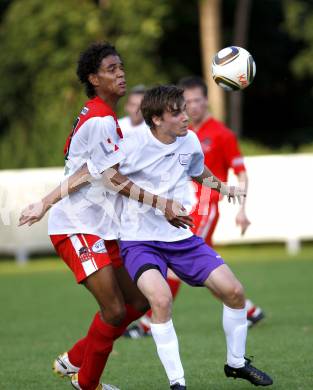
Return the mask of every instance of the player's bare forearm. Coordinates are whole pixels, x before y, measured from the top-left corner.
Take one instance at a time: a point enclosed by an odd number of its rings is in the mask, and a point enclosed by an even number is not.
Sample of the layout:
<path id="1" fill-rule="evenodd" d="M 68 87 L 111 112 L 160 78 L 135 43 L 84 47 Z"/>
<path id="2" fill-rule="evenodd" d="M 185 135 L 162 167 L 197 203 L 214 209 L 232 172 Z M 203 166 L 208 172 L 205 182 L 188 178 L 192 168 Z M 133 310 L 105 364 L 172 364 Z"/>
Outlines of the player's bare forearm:
<path id="1" fill-rule="evenodd" d="M 240 185 L 245 191 L 247 194 L 248 188 L 248 177 L 246 171 L 242 171 L 237 174 L 238 181 Z M 244 211 L 245 208 L 246 202 L 246 196 L 243 200 L 241 207 Z"/>
<path id="2" fill-rule="evenodd" d="M 89 171 L 86 164 L 77 171 L 58 186 L 43 198 L 39 202 L 28 205 L 22 212 L 19 219 L 19 226 L 26 224 L 31 225 L 41 220 L 46 213 L 51 207 L 53 205 L 66 196 L 76 191 L 80 188 L 88 183 L 90 179 Z"/>
<path id="3" fill-rule="evenodd" d="M 231 199 L 236 203 L 236 199 L 240 205 L 246 195 L 245 190 L 239 187 L 231 186 L 226 185 L 220 180 L 205 166 L 202 174 L 197 177 L 192 178 L 203 185 L 211 188 L 216 190 L 223 195 L 226 195 L 228 198 L 229 203 Z"/>
<path id="4" fill-rule="evenodd" d="M 204 166 L 204 170 L 202 174 L 200 176 L 194 177 L 193 178 L 194 180 L 203 185 L 207 187 L 209 187 L 218 191 L 219 192 L 224 195 L 228 195 L 229 191 L 227 186 L 218 179 L 206 166 Z"/>
<path id="5" fill-rule="evenodd" d="M 42 199 L 42 202 L 49 208 L 63 198 L 77 191 L 81 188 L 87 184 L 91 182 L 92 178 L 90 174 L 88 169 L 87 164 L 85 164 L 65 180 L 58 186 Z"/>
<path id="6" fill-rule="evenodd" d="M 241 235 L 244 235 L 247 229 L 251 223 L 249 219 L 246 214 L 246 207 L 245 209 L 246 203 L 246 197 L 244 197 L 242 202 L 241 207 L 236 216 L 236 225 L 240 227 L 241 231 Z M 244 189 L 246 193 L 247 192 L 248 186 L 248 180 L 247 173 L 244 171 L 238 173 L 237 175 L 238 181 L 240 185 L 240 187 Z"/>

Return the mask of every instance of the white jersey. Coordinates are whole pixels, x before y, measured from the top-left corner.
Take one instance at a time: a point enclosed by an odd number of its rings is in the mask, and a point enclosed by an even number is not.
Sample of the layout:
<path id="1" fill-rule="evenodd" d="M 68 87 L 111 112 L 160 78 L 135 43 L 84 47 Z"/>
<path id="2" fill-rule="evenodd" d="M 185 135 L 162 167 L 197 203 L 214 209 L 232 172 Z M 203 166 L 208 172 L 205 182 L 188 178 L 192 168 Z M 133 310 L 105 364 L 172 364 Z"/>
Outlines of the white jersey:
<path id="1" fill-rule="evenodd" d="M 141 122 L 140 124 L 135 126 L 131 124 L 131 122 L 130 117 L 126 116 L 117 120 L 121 129 L 123 133 L 123 137 L 126 138 L 127 138 L 137 131 L 140 131 L 145 129 L 149 129 L 148 125 L 144 122 L 146 121 Z"/>
<path id="2" fill-rule="evenodd" d="M 200 176 L 204 169 L 204 158 L 201 145 L 195 133 L 189 130 L 185 137 L 178 137 L 173 144 L 164 144 L 154 137 L 150 130 L 146 128 L 135 132 L 121 145 L 121 149 L 126 157 L 120 164 L 120 172 L 128 177 L 137 185 L 153 193 L 166 198 L 178 200 L 189 212 L 193 205 L 192 187 L 188 184 L 191 176 Z M 189 229 L 176 228 L 169 224 L 161 212 L 153 208 L 122 196 L 123 208 L 121 216 L 121 224 L 120 239 L 126 241 L 141 241 L 148 240 L 172 242 L 184 239 L 193 235 Z"/>
<path id="3" fill-rule="evenodd" d="M 50 211 L 48 223 L 48 235 L 84 233 L 96 235 L 104 239 L 113 239 L 117 238 L 120 214 L 118 197 L 115 192 L 107 190 L 99 180 L 103 171 L 120 162 L 124 157 L 119 147 L 122 134 L 119 128 L 115 114 L 106 103 L 97 97 L 87 102 L 77 120 L 76 125 L 67 141 L 65 149 L 67 156 L 65 168 L 65 177 L 71 175 L 86 162 L 91 175 L 96 179 L 75 193 L 65 197 L 61 201 L 54 205 Z"/>

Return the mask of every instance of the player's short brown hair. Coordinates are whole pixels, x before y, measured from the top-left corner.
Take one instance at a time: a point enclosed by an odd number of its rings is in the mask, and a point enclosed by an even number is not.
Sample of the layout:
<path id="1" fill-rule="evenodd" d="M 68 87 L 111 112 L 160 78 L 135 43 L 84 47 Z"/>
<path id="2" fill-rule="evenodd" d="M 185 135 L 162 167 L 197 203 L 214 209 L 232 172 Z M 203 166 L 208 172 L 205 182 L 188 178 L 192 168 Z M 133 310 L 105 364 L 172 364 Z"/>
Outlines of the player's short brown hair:
<path id="1" fill-rule="evenodd" d="M 152 118 L 155 116 L 161 117 L 165 111 L 173 112 L 181 108 L 184 102 L 183 89 L 173 85 L 163 85 L 150 88 L 145 94 L 140 107 L 145 121 L 150 128 L 155 128 Z"/>

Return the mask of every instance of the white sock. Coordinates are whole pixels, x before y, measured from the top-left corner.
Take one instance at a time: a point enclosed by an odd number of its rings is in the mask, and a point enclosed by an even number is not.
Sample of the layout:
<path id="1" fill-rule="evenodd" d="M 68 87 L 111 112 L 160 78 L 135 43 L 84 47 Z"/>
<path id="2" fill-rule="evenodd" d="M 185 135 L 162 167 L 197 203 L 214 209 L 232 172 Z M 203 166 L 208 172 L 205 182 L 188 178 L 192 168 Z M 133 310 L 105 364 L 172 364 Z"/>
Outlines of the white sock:
<path id="1" fill-rule="evenodd" d="M 184 386 L 185 385 L 184 372 L 180 358 L 179 352 L 179 348 L 177 336 L 173 325 L 172 320 L 165 323 L 157 324 L 151 323 L 151 332 L 153 337 L 156 344 L 158 354 L 161 361 L 163 365 L 170 383 L 170 385 L 178 383 Z"/>
<path id="2" fill-rule="evenodd" d="M 243 367 L 245 363 L 244 354 L 245 356 L 245 349 L 247 333 L 247 312 L 246 308 L 242 309 L 233 309 L 228 307 L 224 304 L 223 315 L 223 326 L 226 338 L 227 348 L 227 364 L 232 367 L 235 368 Z"/>

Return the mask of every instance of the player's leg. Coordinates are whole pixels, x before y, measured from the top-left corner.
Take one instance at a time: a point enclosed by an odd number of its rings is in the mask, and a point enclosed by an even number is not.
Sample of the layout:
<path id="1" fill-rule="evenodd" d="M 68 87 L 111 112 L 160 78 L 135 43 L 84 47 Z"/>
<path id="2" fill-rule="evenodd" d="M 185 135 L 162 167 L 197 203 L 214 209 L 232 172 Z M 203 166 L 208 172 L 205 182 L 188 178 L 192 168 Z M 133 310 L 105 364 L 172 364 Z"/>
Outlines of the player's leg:
<path id="1" fill-rule="evenodd" d="M 199 236 L 202 237 L 208 246 L 213 247 L 212 237 L 217 225 L 219 217 L 219 209 L 218 202 L 210 202 L 208 208 L 208 215 L 199 216 L 195 219 L 196 223 L 196 229 L 194 233 Z M 264 318 L 264 313 L 262 309 L 254 304 L 250 299 L 246 299 L 247 316 L 248 324 L 248 328 L 256 324 Z"/>
<path id="2" fill-rule="evenodd" d="M 124 322 L 129 310 L 125 305 L 122 294 L 119 288 L 111 262 L 110 257 L 106 253 L 95 251 L 94 244 L 99 241 L 99 237 L 88 235 L 77 234 L 66 238 L 60 241 L 53 237 L 52 238 L 58 253 L 64 260 L 74 273 L 78 282 L 84 284 L 98 302 L 100 310 L 95 316 L 89 329 L 87 336 L 74 345 L 69 352 L 67 357 L 70 364 L 79 369 L 78 374 L 79 378 L 73 378 L 72 385 L 78 389 L 93 390 L 98 386 L 100 377 L 112 348 L 114 340 L 122 334 L 126 326 Z"/>
<path id="3" fill-rule="evenodd" d="M 140 291 L 137 286 L 132 280 L 129 274 L 123 264 L 118 245 L 116 240 L 105 241 L 106 247 L 114 268 L 115 276 L 118 282 L 119 288 L 123 296 L 126 306 L 132 307 L 134 313 L 133 317 L 136 319 L 143 315 L 149 308 L 149 303 L 147 299 Z"/>
<path id="4" fill-rule="evenodd" d="M 202 201 L 201 208 L 198 204 L 192 215 L 194 226 L 192 230 L 194 234 L 204 238 L 205 237 L 209 246 L 212 246 L 212 236 L 216 226 L 219 216 L 218 203 L 207 203 L 206 201 Z M 129 326 L 124 335 L 129 338 L 136 339 L 150 335 L 152 310 L 151 309 L 141 317 L 137 323 Z M 181 285 L 181 281 L 171 269 L 168 269 L 167 280 L 174 300 L 179 291 Z"/>
<path id="5" fill-rule="evenodd" d="M 225 367 L 225 374 L 229 374 L 228 369 L 232 369 L 238 377 L 242 377 L 257 385 L 268 385 L 272 383 L 271 379 L 267 375 L 248 364 L 245 358 L 245 348 L 247 332 L 247 325 L 244 290 L 241 284 L 223 260 L 212 248 L 208 247 L 200 237 L 194 236 L 186 240 L 179 241 L 179 247 L 172 244 L 171 250 L 168 254 L 169 260 L 168 264 L 181 279 L 192 286 L 205 286 L 211 290 L 214 295 L 224 303 L 223 318 L 223 325 L 226 337 L 227 351 L 227 364 Z"/>
<path id="6" fill-rule="evenodd" d="M 122 253 L 126 267 L 132 279 L 136 282 L 139 289 L 148 300 L 152 310 L 151 327 L 151 332 L 156 344 L 158 354 L 166 372 L 172 389 L 185 389 L 185 384 L 184 373 L 180 358 L 178 341 L 171 317 L 172 301 L 172 297 L 170 289 L 166 281 L 167 269 L 166 264 L 158 252 L 158 246 L 152 242 L 144 243 L 146 242 L 121 242 Z"/>
<path id="7" fill-rule="evenodd" d="M 120 336 L 120 332 L 124 331 L 126 326 L 130 323 L 142 316 L 149 306 L 147 299 L 141 294 L 137 287 L 132 281 L 128 273 L 123 266 L 123 263 L 119 252 L 119 248 L 115 240 L 111 240 L 109 241 L 105 241 L 105 246 L 111 262 L 113 266 L 115 276 L 118 282 L 119 288 L 124 296 L 126 315 L 121 327 L 120 331 L 116 334 L 115 338 Z M 75 343 L 73 347 L 67 353 L 60 355 L 56 362 L 58 364 L 59 368 L 58 372 L 64 375 L 69 375 L 65 373 L 67 372 L 71 373 L 74 369 L 81 366 L 87 343 L 87 337 L 84 338 Z"/>
<path id="8" fill-rule="evenodd" d="M 204 284 L 217 297 L 223 302 L 223 326 L 226 338 L 227 352 L 227 363 L 224 368 L 226 376 L 230 377 L 246 379 L 255 385 L 267 386 L 273 383 L 272 379 L 265 373 L 251 365 L 250 360 L 245 358 L 245 351 L 247 332 L 247 312 L 243 287 L 226 264 L 223 264 L 211 272 Z"/>
<path id="9" fill-rule="evenodd" d="M 195 227 L 193 230 L 193 233 L 198 236 L 203 238 L 207 245 L 211 247 L 213 246 L 212 239 L 213 234 L 216 228 L 219 217 L 219 211 L 218 202 L 209 202 L 207 208 L 207 212 L 203 214 L 193 214 L 193 218 Z"/>
<path id="10" fill-rule="evenodd" d="M 141 337 L 151 336 L 151 324 L 152 310 L 150 309 L 135 323 L 130 325 L 125 331 L 124 336 L 129 338 L 136 339 L 143 338 Z M 175 273 L 168 268 L 167 278 L 167 282 L 171 291 L 173 301 L 174 300 L 179 291 L 181 283 L 180 279 L 174 274 Z"/>

